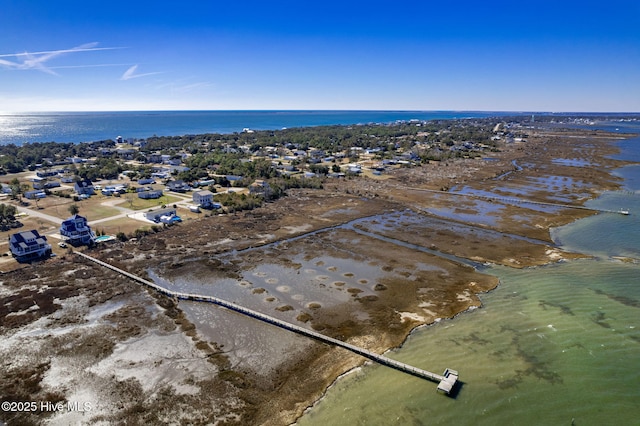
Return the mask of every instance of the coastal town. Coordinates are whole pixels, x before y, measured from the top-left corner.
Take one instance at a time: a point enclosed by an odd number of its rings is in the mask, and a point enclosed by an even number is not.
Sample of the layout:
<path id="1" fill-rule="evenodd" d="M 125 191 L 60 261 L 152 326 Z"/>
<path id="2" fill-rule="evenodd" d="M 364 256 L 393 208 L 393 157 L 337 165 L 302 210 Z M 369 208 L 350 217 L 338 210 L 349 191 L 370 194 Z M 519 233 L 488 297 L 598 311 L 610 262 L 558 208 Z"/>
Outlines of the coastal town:
<path id="1" fill-rule="evenodd" d="M 486 264 L 518 269 L 586 257 L 557 247 L 550 236 L 550 229 L 597 213 L 583 205 L 602 191 L 619 189 L 620 180 L 611 173 L 628 162 L 611 158 L 627 135 L 555 126 L 541 117 L 522 117 L 518 120 L 492 119 L 348 126 L 210 135 L 104 141 L 80 147 L 51 144 L 4 152 L 2 182 L 5 248 L 0 267 L 0 330 L 5 364 L 0 365 L 0 395 L 20 400 L 35 398 L 55 404 L 82 400 L 91 404 L 91 412 L 5 414 L 2 421 L 41 424 L 49 419 L 70 423 L 87 422 L 206 423 L 211 419 L 229 424 L 291 424 L 318 400 L 338 377 L 366 362 L 360 355 L 303 337 L 203 301 L 220 299 L 300 329 L 376 355 L 401 346 L 414 329 L 482 307 L 480 295 L 498 287 L 499 279 L 483 270 Z M 554 373 L 523 355 L 524 368 L 505 380 L 516 380 L 524 374 L 547 384 L 556 384 Z M 464 380 L 464 366 L 432 364 L 428 359 L 427 370 L 453 372 Z M 52 154 L 31 164 L 24 152 L 46 149 Z M 437 386 L 455 395 L 454 380 Z M 188 294 L 191 300 L 171 296 Z M 598 164 L 598 168 L 575 165 Z"/>
<path id="2" fill-rule="evenodd" d="M 17 208 L 16 214 L 11 215 L 9 228 L 37 222 L 37 228 L 14 233 L 8 231 L 9 251 L 18 262 L 40 259 L 60 252 L 68 246 L 88 246 L 117 238 L 123 241 L 186 220 L 249 209 L 280 197 L 289 187 L 320 187 L 323 181 L 361 178 L 384 181 L 395 171 L 456 158 L 482 158 L 497 150 L 498 143 L 515 143 L 525 141 L 526 131 L 520 123 L 498 123 L 489 131 L 490 124 L 476 121 L 433 124 L 416 120 L 387 126 L 357 126 L 329 129 L 329 135 L 307 130 L 311 139 L 321 140 L 316 145 L 308 141 L 298 142 L 300 134 L 275 136 L 274 132 L 256 132 L 245 128 L 241 134 L 192 136 L 180 138 L 154 138 L 150 140 L 127 140 L 120 136 L 111 140 L 87 144 L 80 149 L 65 150 L 64 144 L 41 144 L 44 148 L 31 153 L 29 147 L 7 147 L 0 163 L 5 174 L 0 180 L 0 201 Z M 338 138 L 346 129 L 352 141 Z"/>

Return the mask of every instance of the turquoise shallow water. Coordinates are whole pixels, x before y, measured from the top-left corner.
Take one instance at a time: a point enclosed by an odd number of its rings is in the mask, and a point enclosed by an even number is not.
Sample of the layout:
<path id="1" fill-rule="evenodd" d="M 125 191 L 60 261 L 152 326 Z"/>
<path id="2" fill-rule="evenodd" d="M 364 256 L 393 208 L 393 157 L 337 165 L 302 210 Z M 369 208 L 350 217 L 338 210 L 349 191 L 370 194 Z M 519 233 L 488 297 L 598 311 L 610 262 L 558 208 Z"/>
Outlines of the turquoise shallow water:
<path id="1" fill-rule="evenodd" d="M 609 209 L 627 208 L 633 215 L 602 214 L 581 220 L 554 231 L 554 236 L 568 249 L 593 254 L 594 258 L 519 270 L 494 266 L 485 271 L 499 276 L 501 283 L 496 290 L 482 296 L 483 308 L 414 331 L 403 348 L 388 354 L 407 363 L 438 373 L 449 367 L 459 370 L 463 385 L 455 399 L 437 393 L 435 383 L 420 380 L 381 366 L 368 365 L 340 379 L 319 403 L 308 411 L 297 423 L 302 426 L 335 424 L 350 425 L 575 425 L 640 424 L 640 264 L 620 262 L 615 255 L 640 259 L 640 196 L 634 182 L 638 168 L 620 171 L 628 179 L 625 190 L 606 194 L 589 205 Z"/>
<path id="2" fill-rule="evenodd" d="M 485 307 L 433 326 L 417 330 L 402 349 L 391 354 L 395 358 L 438 373 L 446 367 L 458 368 L 464 383 L 456 399 L 448 398 L 435 392 L 435 384 L 410 377 L 386 368 L 371 365 L 339 381 L 321 402 L 299 421 L 299 425 L 342 424 L 356 425 L 421 424 L 503 425 L 516 424 L 570 425 L 572 420 L 578 425 L 629 424 L 637 424 L 640 408 L 637 403 L 640 397 L 640 287 L 637 282 L 640 271 L 638 265 L 599 261 L 578 261 L 541 268 L 521 270 L 494 268 L 502 283 L 499 289 L 483 297 Z"/>

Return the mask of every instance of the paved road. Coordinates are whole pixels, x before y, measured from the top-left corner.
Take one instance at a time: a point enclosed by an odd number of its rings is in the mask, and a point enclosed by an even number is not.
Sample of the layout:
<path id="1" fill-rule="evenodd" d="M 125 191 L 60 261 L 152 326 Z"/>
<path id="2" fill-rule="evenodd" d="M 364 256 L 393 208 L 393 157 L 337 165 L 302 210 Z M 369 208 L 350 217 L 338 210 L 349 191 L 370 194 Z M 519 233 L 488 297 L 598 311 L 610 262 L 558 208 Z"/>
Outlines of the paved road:
<path id="1" fill-rule="evenodd" d="M 40 210 L 35 210 L 27 208 L 21 206 L 17 206 L 18 211 L 27 215 L 40 218 L 56 224 L 62 224 L 63 220 L 59 218 L 39 211 Z"/>
<path id="2" fill-rule="evenodd" d="M 138 211 L 115 205 L 123 202 L 123 200 L 119 198 L 114 198 L 103 202 L 102 205 L 111 207 L 119 211 L 121 213 L 104 218 L 87 222 L 89 226 L 94 226 L 97 224 L 123 218 L 130 218 L 142 221 L 143 222 L 150 222 L 144 216 L 144 211 Z M 40 218 L 54 224 L 61 225 L 63 221 L 63 219 L 45 213 L 35 209 L 17 206 L 18 211 L 26 214 L 32 217 Z M 192 203 L 192 199 L 187 196 L 183 196 L 182 194 L 173 194 L 182 199 L 171 204 L 186 206 Z M 57 236 L 58 231 L 48 231 L 45 235 Z"/>

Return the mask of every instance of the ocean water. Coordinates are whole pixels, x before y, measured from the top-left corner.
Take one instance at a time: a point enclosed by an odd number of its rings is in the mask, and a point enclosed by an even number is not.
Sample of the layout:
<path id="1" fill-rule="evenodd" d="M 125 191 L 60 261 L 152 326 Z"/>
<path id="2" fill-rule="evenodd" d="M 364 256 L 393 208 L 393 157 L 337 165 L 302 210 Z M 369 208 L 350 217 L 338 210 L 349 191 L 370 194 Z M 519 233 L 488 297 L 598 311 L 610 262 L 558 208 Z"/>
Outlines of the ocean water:
<path id="1" fill-rule="evenodd" d="M 610 209 L 627 208 L 632 215 L 602 214 L 577 221 L 554 231 L 554 236 L 565 248 L 591 254 L 593 258 L 518 270 L 505 267 L 491 267 L 485 271 L 499 276 L 501 284 L 496 290 L 482 296 L 484 307 L 415 331 L 402 348 L 391 352 L 389 356 L 438 374 L 448 367 L 458 370 L 463 383 L 455 399 L 436 393 L 436 384 L 409 376 L 381 366 L 369 364 L 337 381 L 321 400 L 298 421 L 299 426 L 335 424 L 358 425 L 576 425 L 640 424 L 640 190 L 637 165 L 619 171 L 626 180 L 624 190 L 604 194 L 589 204 Z M 640 154 L 640 139 L 622 142 L 628 159 Z M 622 262 L 617 256 L 632 258 L 636 262 Z"/>
<path id="2" fill-rule="evenodd" d="M 145 138 L 153 136 L 178 136 L 187 134 L 228 133 L 240 132 L 246 128 L 257 130 L 275 130 L 285 128 L 331 125 L 341 125 L 375 123 L 390 123 L 400 120 L 425 120 L 501 116 L 509 113 L 473 111 L 469 112 L 461 111 L 145 111 L 130 111 L 132 112 L 0 113 L 0 145 L 13 143 L 18 145 L 28 142 L 71 142 L 75 143 L 114 139 L 118 136 L 125 138 Z"/>

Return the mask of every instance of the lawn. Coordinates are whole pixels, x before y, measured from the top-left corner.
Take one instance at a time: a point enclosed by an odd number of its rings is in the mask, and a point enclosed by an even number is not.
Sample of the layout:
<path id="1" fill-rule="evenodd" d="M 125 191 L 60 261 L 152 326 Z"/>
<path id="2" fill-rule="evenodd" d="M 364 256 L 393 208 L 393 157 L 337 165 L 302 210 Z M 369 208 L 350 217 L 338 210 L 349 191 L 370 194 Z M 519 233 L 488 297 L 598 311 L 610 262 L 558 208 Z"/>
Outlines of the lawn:
<path id="1" fill-rule="evenodd" d="M 123 202 L 116 204 L 117 206 L 134 210 L 145 210 L 164 205 L 170 205 L 185 200 L 182 198 L 168 195 L 164 195 L 157 199 L 141 199 L 135 194 L 131 193 L 127 193 L 122 196 Z"/>
<path id="2" fill-rule="evenodd" d="M 109 206 L 102 205 L 106 197 L 100 195 L 96 195 L 84 200 L 75 201 L 71 198 L 67 198 L 51 195 L 43 199 L 38 200 L 36 204 L 35 200 L 30 200 L 30 208 L 62 219 L 70 217 L 69 207 L 74 204 L 79 207 L 79 214 L 86 217 L 91 221 L 105 218 L 119 214 L 119 210 Z"/>
<path id="3" fill-rule="evenodd" d="M 132 233 L 139 228 L 150 227 L 152 224 L 133 219 L 125 218 L 119 218 L 113 220 L 99 223 L 92 226 L 94 232 L 107 235 L 116 236 L 120 231 L 128 235 Z"/>

